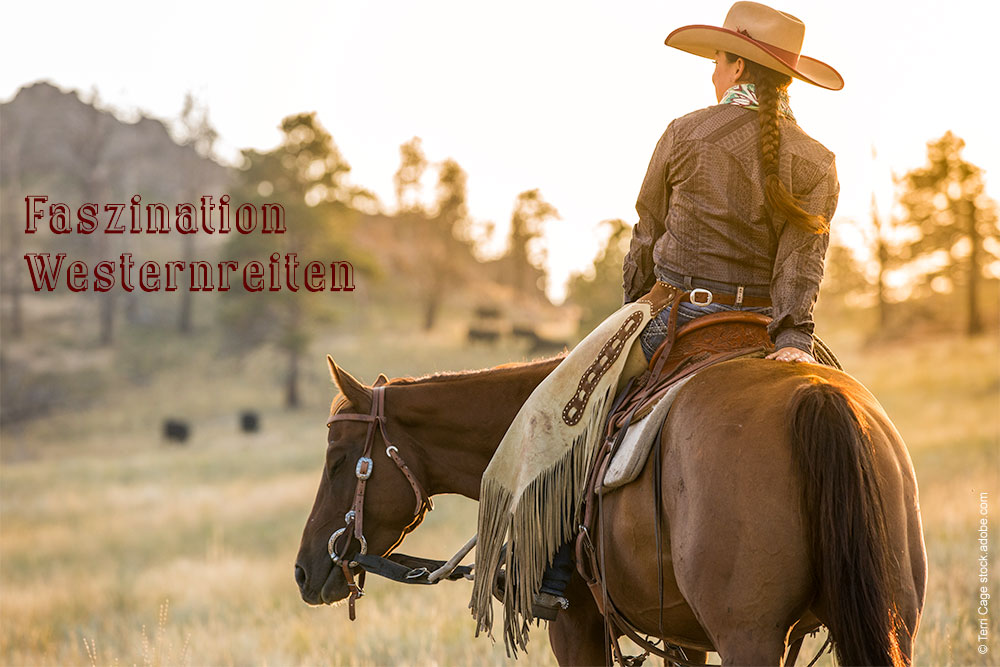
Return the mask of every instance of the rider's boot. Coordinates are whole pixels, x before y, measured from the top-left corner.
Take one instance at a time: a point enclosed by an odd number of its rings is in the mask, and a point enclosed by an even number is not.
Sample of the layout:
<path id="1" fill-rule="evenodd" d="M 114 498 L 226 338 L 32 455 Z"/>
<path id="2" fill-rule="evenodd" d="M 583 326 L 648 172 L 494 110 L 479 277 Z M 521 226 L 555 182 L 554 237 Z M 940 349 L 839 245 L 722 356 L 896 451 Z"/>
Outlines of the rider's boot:
<path id="1" fill-rule="evenodd" d="M 535 617 L 551 621 L 555 619 L 559 611 L 568 608 L 569 603 L 565 596 L 566 588 L 573 574 L 572 551 L 572 542 L 566 542 L 556 553 L 553 560 L 544 573 L 540 590 L 533 598 L 532 612 Z"/>
<path id="2" fill-rule="evenodd" d="M 533 596 L 532 613 L 533 617 L 551 621 L 555 619 L 559 611 L 568 608 L 569 602 L 564 596 L 567 585 L 573 573 L 572 552 L 572 542 L 568 542 L 562 546 L 556 554 L 552 562 L 543 574 L 543 579 L 539 592 Z M 506 571 L 502 568 L 497 570 L 493 592 L 495 598 L 502 602 L 504 598 L 504 591 L 506 584 Z"/>

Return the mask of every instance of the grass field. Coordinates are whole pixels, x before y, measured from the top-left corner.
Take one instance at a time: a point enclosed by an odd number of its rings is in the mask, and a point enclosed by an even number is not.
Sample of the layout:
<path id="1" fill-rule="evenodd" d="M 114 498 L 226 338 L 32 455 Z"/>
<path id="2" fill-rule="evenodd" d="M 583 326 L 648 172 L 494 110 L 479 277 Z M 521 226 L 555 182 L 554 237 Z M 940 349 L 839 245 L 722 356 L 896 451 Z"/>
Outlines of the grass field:
<path id="1" fill-rule="evenodd" d="M 504 663 L 504 648 L 474 634 L 467 606 L 471 586 L 466 581 L 413 588 L 371 578 L 355 624 L 348 621 L 346 608 L 310 608 L 300 600 L 291 572 L 302 527 L 311 506 L 323 459 L 326 410 L 333 393 L 321 355 L 329 350 L 350 371 L 369 381 L 381 370 L 396 376 L 486 366 L 524 357 L 522 349 L 458 347 L 452 331 L 434 337 L 332 338 L 313 346 L 315 359 L 306 373 L 307 405 L 293 414 L 278 409 L 277 362 L 264 351 L 241 359 L 219 359 L 211 346 L 184 348 L 168 339 L 148 348 L 158 372 L 140 388 L 121 379 L 102 401 L 3 432 L 0 478 L 0 662 L 6 665 L 120 664 L 125 665 L 468 665 Z M 864 349 L 847 341 L 839 349 L 847 368 L 878 395 L 910 446 L 919 481 L 930 570 L 927 604 L 917 646 L 917 665 L 983 665 L 1000 663 L 1000 609 L 989 612 L 989 654 L 977 653 L 979 494 L 989 493 L 991 525 L 1000 526 L 1000 364 L 997 338 L 931 340 Z M 437 509 L 401 549 L 408 553 L 446 558 L 475 532 L 475 504 L 460 498 L 440 498 Z M 193 437 L 186 447 L 165 447 L 159 439 L 158 424 L 167 415 L 181 415 L 193 421 Z M 262 410 L 263 430 L 249 438 L 236 433 L 236 412 L 246 406 Z M 520 664 L 555 664 L 541 629 Z M 996 553 L 993 549 L 989 587 L 996 598 Z"/>

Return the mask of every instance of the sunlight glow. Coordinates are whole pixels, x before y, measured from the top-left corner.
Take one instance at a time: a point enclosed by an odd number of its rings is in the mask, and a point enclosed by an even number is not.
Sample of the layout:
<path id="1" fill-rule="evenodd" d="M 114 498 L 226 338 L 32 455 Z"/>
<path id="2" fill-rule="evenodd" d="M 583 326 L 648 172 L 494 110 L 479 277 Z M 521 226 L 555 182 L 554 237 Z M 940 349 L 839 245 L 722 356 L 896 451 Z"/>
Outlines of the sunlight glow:
<path id="1" fill-rule="evenodd" d="M 79 91 L 98 91 L 99 99 L 125 116 L 177 117 L 187 91 L 205 104 L 220 135 L 219 154 L 233 161 L 241 147 L 268 149 L 278 141 L 277 125 L 285 115 L 315 110 L 351 166 L 350 182 L 376 193 L 386 211 L 394 205 L 393 173 L 398 165 L 400 144 L 418 135 L 431 162 L 452 156 L 468 173 L 469 208 L 479 230 L 496 229 L 489 247 L 503 242 L 517 193 L 535 188 L 563 214 L 545 230 L 553 296 L 559 296 L 566 276 L 590 263 L 598 247 L 598 224 L 609 217 L 635 222 L 634 202 L 654 145 L 671 119 L 714 103 L 710 62 L 663 46 L 664 35 L 682 24 L 722 22 L 731 0 L 683 4 L 636 0 L 628 4 L 512 1 L 501 6 L 474 5 L 461 0 L 361 3 L 292 0 L 281 9 L 181 0 L 169 10 L 117 0 L 75 5 L 42 0 L 7 7 L 8 25 L 45 25 L 47 48 L 38 48 L 38 31 L 13 29 L 0 44 L 0 97 L 10 100 L 21 86 L 43 78 Z M 988 61 L 993 28 L 1000 23 L 1000 4 L 986 0 L 944 6 L 928 0 L 827 3 L 787 0 L 774 5 L 801 17 L 808 26 L 803 52 L 831 63 L 845 76 L 845 90 L 831 93 L 797 81 L 790 89 L 792 105 L 803 128 L 837 154 L 841 191 L 838 219 L 869 220 L 872 192 L 886 221 L 896 194 L 892 179 L 925 162 L 926 143 L 950 129 L 967 141 L 966 158 L 984 169 L 988 192 L 995 200 L 1000 144 L 991 109 L 996 96 L 969 62 Z M 175 35 L 188 33 L 194 15 L 205 25 L 224 25 L 244 43 L 269 45 L 233 52 L 224 40 L 201 39 L 194 48 L 173 49 Z M 88 37 L 97 26 L 110 34 L 126 34 L 142 22 L 148 47 L 122 56 L 119 43 Z M 936 48 L 925 48 L 931 34 Z"/>

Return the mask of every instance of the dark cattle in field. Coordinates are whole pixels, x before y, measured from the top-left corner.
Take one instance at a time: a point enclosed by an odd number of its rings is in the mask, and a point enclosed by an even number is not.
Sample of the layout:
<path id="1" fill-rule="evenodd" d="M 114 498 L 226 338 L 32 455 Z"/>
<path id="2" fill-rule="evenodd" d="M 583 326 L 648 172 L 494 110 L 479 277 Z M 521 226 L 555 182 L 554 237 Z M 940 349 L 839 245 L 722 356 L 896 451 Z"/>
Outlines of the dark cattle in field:
<path id="1" fill-rule="evenodd" d="M 247 410 L 240 413 L 240 428 L 243 433 L 254 433 L 258 431 L 260 427 L 260 421 L 258 413 L 254 411 Z"/>
<path id="2" fill-rule="evenodd" d="M 521 338 L 526 339 L 529 341 L 535 341 L 538 337 L 533 327 L 526 325 L 514 325 L 511 330 L 512 335 L 516 338 Z"/>
<path id="3" fill-rule="evenodd" d="M 529 350 L 532 354 L 558 353 L 568 348 L 568 344 L 566 341 L 546 339 L 535 334 L 530 338 L 531 344 Z"/>
<path id="4" fill-rule="evenodd" d="M 500 334 L 497 330 L 483 329 L 474 327 L 470 327 L 468 331 L 467 338 L 470 343 L 481 342 L 492 344 L 496 343 L 499 340 Z"/>
<path id="5" fill-rule="evenodd" d="M 166 419 L 163 424 L 162 434 L 168 444 L 175 444 L 180 445 L 185 444 L 190 436 L 190 427 L 188 423 L 184 421 L 176 419 Z"/>
<path id="6" fill-rule="evenodd" d="M 500 309 L 494 306 L 480 306 L 475 309 L 474 313 L 476 318 L 489 320 L 494 319 L 498 319 L 501 317 L 501 313 Z"/>

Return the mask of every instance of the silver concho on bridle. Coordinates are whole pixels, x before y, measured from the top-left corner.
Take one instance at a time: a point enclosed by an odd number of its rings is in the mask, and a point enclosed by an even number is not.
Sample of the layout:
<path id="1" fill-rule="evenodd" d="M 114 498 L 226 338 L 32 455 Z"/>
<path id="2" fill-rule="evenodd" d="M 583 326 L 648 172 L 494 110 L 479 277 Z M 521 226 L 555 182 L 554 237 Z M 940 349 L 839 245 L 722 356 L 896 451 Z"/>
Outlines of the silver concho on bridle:
<path id="1" fill-rule="evenodd" d="M 336 553 L 336 543 L 339 538 L 354 522 L 356 518 L 356 511 L 352 509 L 345 514 L 345 526 L 335 531 L 331 536 L 328 542 L 328 552 L 334 564 L 340 566 L 343 562 L 343 558 Z M 373 470 L 373 460 L 369 457 L 363 456 L 358 459 L 355 471 L 356 478 L 360 481 L 365 481 L 369 479 Z M 362 547 L 359 553 L 363 555 L 367 554 L 367 541 L 363 535 L 356 535 Z M 349 563 L 349 567 L 358 567 L 358 562 L 353 560 Z M 348 539 L 345 549 L 350 545 L 350 537 Z"/>

